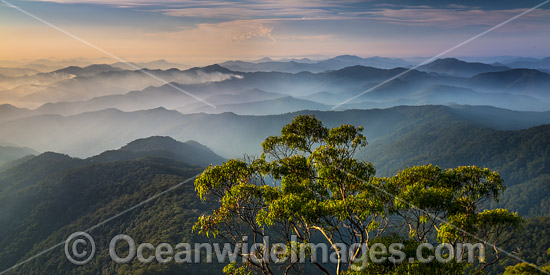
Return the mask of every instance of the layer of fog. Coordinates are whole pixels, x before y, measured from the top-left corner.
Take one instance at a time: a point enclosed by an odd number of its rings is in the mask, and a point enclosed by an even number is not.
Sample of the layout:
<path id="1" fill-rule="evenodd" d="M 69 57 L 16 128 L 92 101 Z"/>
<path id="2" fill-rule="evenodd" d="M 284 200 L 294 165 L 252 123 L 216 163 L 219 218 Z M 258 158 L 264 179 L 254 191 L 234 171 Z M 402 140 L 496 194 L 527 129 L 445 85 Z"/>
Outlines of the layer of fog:
<path id="1" fill-rule="evenodd" d="M 133 112 L 123 112 L 113 109 L 80 114 L 75 116 L 45 115 L 34 116 L 10 121 L 0 124 L 0 140 L 41 151 L 55 151 L 79 157 L 88 157 L 110 149 L 117 148 L 135 139 L 156 135 L 163 136 L 170 136 L 178 140 L 195 140 L 207 146 L 223 157 L 240 157 L 244 154 L 259 154 L 261 150 L 260 144 L 266 137 L 279 134 L 281 128 L 292 120 L 298 113 L 266 116 L 241 116 L 230 113 L 216 114 L 194 114 L 184 115 L 178 112 L 160 108 L 152 110 Z M 326 111 L 322 112 L 303 111 L 299 113 L 313 113 L 331 127 L 346 123 L 365 126 L 367 139 L 371 142 L 384 140 L 408 127 L 413 127 L 420 121 L 427 123 L 433 120 L 445 125 L 445 121 L 462 120 L 471 122 L 481 126 L 502 130 L 525 128 L 550 122 L 550 112 L 520 112 L 490 107 L 466 107 L 422 106 L 420 107 L 396 107 L 388 109 L 354 110 L 339 112 Z"/>
<path id="2" fill-rule="evenodd" d="M 142 90 L 148 87 L 166 85 L 167 83 L 190 84 L 224 81 L 238 76 L 239 75 L 216 72 L 206 72 L 199 70 L 180 71 L 176 69 L 168 70 L 136 70 L 132 71 L 120 70 L 103 71 L 90 75 L 77 75 L 66 72 L 39 73 L 34 75 L 14 77 L 0 76 L 0 102 L 28 108 L 36 108 L 46 103 L 84 101 L 97 97 L 109 95 L 123 94 L 132 91 Z"/>

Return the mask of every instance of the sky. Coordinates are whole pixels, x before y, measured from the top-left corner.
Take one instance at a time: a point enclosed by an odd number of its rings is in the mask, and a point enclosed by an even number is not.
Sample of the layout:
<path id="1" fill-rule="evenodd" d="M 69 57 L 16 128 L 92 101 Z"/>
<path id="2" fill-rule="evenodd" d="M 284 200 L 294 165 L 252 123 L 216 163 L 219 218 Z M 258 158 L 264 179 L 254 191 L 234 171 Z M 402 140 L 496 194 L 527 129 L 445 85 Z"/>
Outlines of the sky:
<path id="1" fill-rule="evenodd" d="M 371 1 L 327 0 L 299 1 L 295 0 L 179 1 L 126 0 L 122 1 L 100 0 L 56 0 L 30 1 L 0 0 L 0 60 L 64 59 L 81 57 L 86 58 L 103 58 L 106 52 L 129 61 L 146 61 L 161 59 L 193 65 L 240 59 L 299 57 L 322 58 L 345 54 L 363 56 L 410 57 L 433 56 L 448 49 L 545 1 L 541 0 L 457 1 L 433 0 L 413 1 L 409 0 Z M 543 57 L 550 56 L 550 2 L 447 54 L 447 56 L 508 56 Z M 73 35 L 72 37 L 10 6 L 11 4 Z M 103 52 L 82 42 L 82 40 L 103 50 Z"/>

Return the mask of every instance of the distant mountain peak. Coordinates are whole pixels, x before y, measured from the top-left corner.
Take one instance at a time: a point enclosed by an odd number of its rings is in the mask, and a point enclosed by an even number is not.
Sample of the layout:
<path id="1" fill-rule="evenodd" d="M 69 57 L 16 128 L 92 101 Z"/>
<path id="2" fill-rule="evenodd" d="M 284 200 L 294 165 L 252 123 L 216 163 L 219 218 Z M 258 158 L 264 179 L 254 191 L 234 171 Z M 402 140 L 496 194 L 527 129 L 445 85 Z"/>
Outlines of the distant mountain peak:
<path id="1" fill-rule="evenodd" d="M 108 64 L 93 64 L 88 66 L 82 67 L 85 68 L 103 68 L 116 69 L 118 69 Z"/>
<path id="2" fill-rule="evenodd" d="M 451 64 L 456 63 L 465 64 L 470 62 L 463 61 L 456 58 L 449 57 L 451 58 L 445 58 L 437 59 L 434 61 L 428 64 L 436 65 L 434 64 Z"/>
<path id="3" fill-rule="evenodd" d="M 0 108 L 10 109 L 14 110 L 17 109 L 21 109 L 10 104 L 4 103 L 5 104 L 0 104 Z"/>
<path id="4" fill-rule="evenodd" d="M 207 147 L 195 141 L 180 142 L 168 136 L 152 136 L 150 137 L 137 139 L 129 143 L 117 150 L 107 151 L 90 159 L 94 162 L 107 162 L 136 159 L 147 157 L 153 157 L 171 159 L 185 162 L 196 165 L 205 166 L 212 164 L 220 164 L 225 160 Z"/>
<path id="5" fill-rule="evenodd" d="M 526 75 L 530 75 L 542 77 L 546 77 L 550 76 L 550 75 L 544 72 L 534 69 L 522 68 L 518 68 L 516 69 L 512 69 L 504 71 L 494 72 L 490 72 L 479 75 L 498 75 L 509 76 L 513 75 L 515 76 Z"/>
<path id="6" fill-rule="evenodd" d="M 73 66 L 69 66 L 65 68 L 54 71 L 55 72 L 60 72 L 72 70 L 77 69 L 82 69 L 82 67 L 71 65 Z"/>
<path id="7" fill-rule="evenodd" d="M 354 62 L 352 61 L 362 60 L 362 58 L 358 56 L 354 55 L 340 55 L 335 57 L 332 59 L 336 59 L 345 61 L 349 61 Z"/>
<path id="8" fill-rule="evenodd" d="M 255 88 L 248 90 L 245 92 L 254 93 L 265 93 L 267 92 L 263 90 L 258 88 Z"/>
<path id="9" fill-rule="evenodd" d="M 68 155 L 49 151 L 43 153 L 38 155 L 30 160 L 29 161 L 29 162 L 36 163 L 44 162 L 65 161 L 71 160 L 75 159 L 73 158 Z"/>
<path id="10" fill-rule="evenodd" d="M 204 67 L 195 67 L 188 70 L 191 71 L 195 71 L 193 72 L 199 71 L 211 73 L 214 72 L 225 73 L 229 74 L 234 72 L 218 64 L 215 64 Z"/>
<path id="11" fill-rule="evenodd" d="M 273 62 L 274 60 L 268 57 L 264 57 L 262 58 L 255 61 L 255 62 L 259 63 L 264 62 Z"/>
<path id="12" fill-rule="evenodd" d="M 355 65 L 351 66 L 345 67 L 344 68 L 337 70 L 329 72 L 329 73 L 342 75 L 347 76 L 356 76 L 357 74 L 361 75 L 362 74 L 366 74 L 371 73 L 376 71 L 377 72 L 387 71 L 388 70 L 371 67 L 360 65 Z"/>
<path id="13" fill-rule="evenodd" d="M 116 67 L 114 67 L 110 65 L 106 64 L 95 64 L 83 67 L 75 66 L 70 66 L 52 72 L 55 73 L 64 73 L 71 74 L 79 76 L 88 76 L 101 73 L 115 71 L 120 71 L 123 69 Z"/>
<path id="14" fill-rule="evenodd" d="M 428 64 L 423 65 L 417 68 L 421 71 L 436 73 L 448 75 L 462 77 L 470 77 L 482 73 L 502 71 L 509 69 L 508 67 L 502 66 L 497 66 L 489 64 L 476 62 L 468 62 L 460 60 L 456 58 L 441 58 L 443 59 L 438 59 Z"/>
<path id="15" fill-rule="evenodd" d="M 145 151 L 153 149 L 151 148 L 157 149 L 162 148 L 167 149 L 173 146 L 184 144 L 168 136 L 150 136 L 152 137 L 143 138 L 135 140 L 120 148 L 120 150 L 127 151 Z"/>

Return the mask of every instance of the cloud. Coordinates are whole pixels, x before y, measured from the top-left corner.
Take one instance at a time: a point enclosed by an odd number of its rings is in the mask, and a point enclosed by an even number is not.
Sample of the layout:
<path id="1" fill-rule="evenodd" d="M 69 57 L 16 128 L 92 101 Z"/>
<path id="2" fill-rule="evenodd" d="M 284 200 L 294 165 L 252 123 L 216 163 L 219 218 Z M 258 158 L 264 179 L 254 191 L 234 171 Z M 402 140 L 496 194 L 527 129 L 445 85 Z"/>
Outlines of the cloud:
<path id="1" fill-rule="evenodd" d="M 427 1 L 414 2 L 419 5 L 396 5 L 391 1 L 387 2 L 359 0 L 355 1 L 243 0 L 228 1 L 152 0 L 52 0 L 48 2 L 71 3 L 93 3 L 107 6 L 108 11 L 101 17 L 112 20 L 113 24 L 105 25 L 94 22 L 74 21 L 80 24 L 67 24 L 68 29 L 121 56 L 130 57 L 154 56 L 154 58 L 173 56 L 184 63 L 191 59 L 204 64 L 202 60 L 212 60 L 217 63 L 222 60 L 263 56 L 297 56 L 309 54 L 335 55 L 349 53 L 361 55 L 428 55 L 438 49 L 442 49 L 500 23 L 524 11 L 526 9 L 490 9 L 445 3 L 427 7 Z M 525 41 L 539 41 L 536 48 L 541 49 L 548 44 L 548 39 L 541 38 L 548 27 L 550 20 L 550 10 L 535 10 L 486 36 L 487 48 L 511 44 L 523 45 Z M 34 36 L 29 38 L 22 26 L 6 26 L 10 30 L 9 43 L 0 43 L 1 53 L 18 52 L 24 57 L 21 44 L 27 44 L 29 54 L 37 53 L 36 46 L 53 45 L 61 54 L 75 49 L 60 42 L 54 45 L 52 35 L 42 31 L 34 32 L 49 36 L 41 40 Z M 65 14 L 64 8 L 88 10 L 86 5 L 55 5 L 56 14 Z M 40 14 L 47 14 L 48 10 L 42 9 Z M 128 21 L 133 24 L 118 26 Z M 86 57 L 89 53 L 79 48 Z"/>
<path id="2" fill-rule="evenodd" d="M 245 4 L 232 2 L 232 4 L 211 2 L 209 7 L 197 7 L 191 6 L 183 8 L 173 8 L 161 10 L 165 15 L 198 18 L 213 18 L 230 21 L 239 20 L 252 20 L 261 19 L 274 22 L 307 20 L 330 21 L 346 21 L 355 22 L 364 20 L 377 21 L 381 23 L 408 25 L 417 25 L 425 27 L 446 28 L 454 29 L 468 26 L 485 27 L 491 27 L 517 15 L 526 10 L 521 8 L 491 10 L 478 7 L 453 4 L 438 8 L 426 5 L 419 5 L 415 6 L 387 4 L 365 5 L 359 5 L 358 2 L 350 1 L 335 2 L 331 1 L 252 1 Z M 508 31 L 532 29 L 537 30 L 547 28 L 550 17 L 550 10 L 537 9 L 525 15 L 499 31 Z M 262 31 L 258 29 L 243 33 L 241 38 L 236 36 L 236 40 L 267 37 L 274 41 L 268 28 Z"/>
<path id="3" fill-rule="evenodd" d="M 480 9 L 480 7 L 474 7 L 462 5 L 456 4 L 449 4 L 448 7 L 452 9 Z"/>
<path id="4" fill-rule="evenodd" d="M 194 27 L 182 27 L 179 31 L 171 32 L 160 32 L 147 34 L 147 36 L 153 39 L 170 40 L 185 40 L 186 45 L 191 45 L 211 42 L 213 44 L 206 47 L 214 47 L 221 44 L 225 45 L 225 50 L 229 50 L 233 47 L 241 48 L 247 43 L 252 43 L 256 44 L 269 42 L 270 44 L 277 42 L 278 38 L 273 33 L 275 27 L 271 24 L 269 20 L 264 20 L 259 19 L 255 20 L 239 20 L 216 23 L 201 23 Z"/>
<path id="5" fill-rule="evenodd" d="M 368 20 L 394 24 L 413 24 L 426 26 L 445 27 L 453 28 L 476 25 L 493 26 L 518 14 L 525 10 L 520 8 L 496 9 L 486 9 L 474 6 L 467 6 L 463 4 L 451 4 L 441 5 L 437 7 L 426 5 L 427 1 L 417 1 L 415 5 L 406 5 L 389 2 L 349 0 L 314 0 L 310 1 L 292 0 L 244 0 L 230 1 L 208 0 L 204 1 L 188 0 L 163 0 L 159 1 L 147 0 L 124 0 L 120 1 L 108 0 L 34 0 L 39 1 L 63 3 L 90 3 L 130 8 L 152 12 L 157 12 L 172 17 L 193 18 L 199 22 L 251 20 L 259 19 L 276 21 L 309 20 L 323 20 L 327 21 L 336 20 Z M 538 9 L 522 17 L 523 28 L 529 23 L 548 22 L 550 11 Z M 247 37 L 262 37 L 263 30 L 249 30 L 251 34 L 243 33 L 243 39 Z"/>
<path id="6" fill-rule="evenodd" d="M 276 42 L 276 40 L 272 35 L 273 28 L 272 27 L 268 27 L 261 25 L 258 26 L 252 30 L 246 32 L 235 36 L 233 36 L 232 40 L 235 41 L 241 41 L 253 39 L 263 38 L 267 38 L 271 40 L 272 42 Z"/>
<path id="7" fill-rule="evenodd" d="M 388 9 L 388 8 L 356 13 L 353 16 L 362 16 L 376 20 L 396 24 L 429 26 L 453 28 L 468 26 L 494 26 L 519 14 L 525 11 L 525 9 L 493 10 L 471 9 L 467 9 L 455 7 L 454 9 L 416 8 Z M 550 16 L 550 10 L 536 10 L 524 15 L 502 29 L 524 29 L 529 28 L 534 29 L 547 28 Z"/>
<path id="8" fill-rule="evenodd" d="M 208 19 L 229 19 L 234 20 L 251 19 L 274 18 L 318 18 L 336 16 L 339 10 L 350 9 L 357 5 L 366 2 L 355 0 L 314 0 L 310 1 L 292 0 L 268 0 L 224 1 L 210 0 L 206 1 L 188 0 L 163 0 L 159 1 L 145 0 L 126 0 L 120 1 L 106 0 L 33 0 L 37 2 L 51 2 L 69 4 L 95 4 L 104 5 L 122 8 L 142 8 L 148 11 L 157 11 L 169 16 L 175 16 Z"/>
<path id="9" fill-rule="evenodd" d="M 185 1 L 177 0 L 164 0 L 160 1 L 146 0 L 125 0 L 121 1 L 115 0 L 33 0 L 39 2 L 49 2 L 69 4 L 77 4 L 81 3 L 92 4 L 98 4 L 114 6 L 125 6 L 130 7 L 130 6 L 161 5 L 186 5 L 197 4 L 197 1 L 189 0 Z M 224 3 L 222 1 L 200 1 L 201 5 Z"/>

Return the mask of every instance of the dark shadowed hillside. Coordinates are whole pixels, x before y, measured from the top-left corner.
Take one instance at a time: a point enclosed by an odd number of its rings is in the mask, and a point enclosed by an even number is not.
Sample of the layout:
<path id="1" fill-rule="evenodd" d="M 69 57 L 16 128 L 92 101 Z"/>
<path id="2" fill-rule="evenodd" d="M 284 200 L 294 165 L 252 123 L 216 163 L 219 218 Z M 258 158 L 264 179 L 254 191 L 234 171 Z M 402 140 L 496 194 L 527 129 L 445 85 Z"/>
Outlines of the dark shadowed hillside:
<path id="1" fill-rule="evenodd" d="M 434 72 L 434 73 L 450 75 L 460 77 L 471 77 L 481 73 L 494 72 L 507 70 L 510 68 L 503 66 L 498 66 L 475 62 L 473 63 L 462 61 L 455 58 L 445 58 L 436 60 L 430 63 L 419 67 L 418 70 L 429 72 Z"/>
<path id="2" fill-rule="evenodd" d="M 195 141 L 188 141 L 183 143 L 175 140 L 169 137 L 164 137 L 156 136 L 133 141 L 117 150 L 107 151 L 99 155 L 87 159 L 93 163 L 104 162 L 109 162 L 127 160 L 132 160 L 147 157 L 159 157 L 172 159 L 203 167 L 213 164 L 221 164 L 225 159 L 219 156 L 207 147 Z"/>
<path id="3" fill-rule="evenodd" d="M 30 273 L 53 272 L 61 267 L 65 270 L 77 273 L 97 273 L 108 268 L 99 263 L 108 258 L 107 242 L 114 236 L 123 233 L 139 237 L 141 241 L 155 242 L 159 237 L 164 241 L 183 242 L 194 242 L 200 239 L 190 231 L 198 215 L 208 207 L 199 201 L 194 192 L 192 177 L 201 172 L 205 165 L 220 163 L 224 160 L 206 147 L 194 141 L 182 143 L 168 137 L 151 137 L 133 141 L 118 150 L 109 151 L 94 157 L 84 160 L 49 152 L 30 159 L 0 173 L 0 206 L 3 210 L 0 216 L 0 244 L 4 248 L 0 254 L 0 269 L 4 269 L 60 241 L 69 232 L 82 231 L 133 206 L 138 203 L 185 180 L 186 182 L 169 193 L 91 232 L 96 236 L 95 240 L 100 248 L 96 257 L 100 261 L 79 268 L 66 260 L 62 248 L 51 251 L 47 263 L 40 259 L 28 263 L 17 272 Z M 109 268 L 118 272 L 196 272 L 197 266 L 175 265 L 152 265 L 118 266 L 113 263 Z M 217 265 L 201 266 L 210 273 L 221 270 Z M 167 232 L 160 237 L 158 232 Z"/>
<path id="4" fill-rule="evenodd" d="M 1 244 L 3 248 L 0 254 L 0 268 L 4 269 L 47 248 L 64 240 L 70 233 L 87 229 L 154 195 L 198 174 L 202 169 L 172 160 L 147 158 L 140 160 L 81 166 L 74 169 L 64 170 L 51 176 L 39 179 L 24 188 L 15 187 L 18 191 L 8 195 L 3 192 L 0 196 L 0 204 L 4 210 L 0 216 Z M 94 262 L 83 266 L 77 266 L 67 261 L 62 246 L 50 251 L 47 256 L 38 258 L 20 267 L 16 272 L 27 274 L 53 274 L 62 269 L 66 272 L 75 273 L 97 274 L 109 269 L 111 273 L 160 273 L 169 271 L 173 273 L 196 273 L 198 268 L 204 272 L 213 273 L 221 271 L 218 265 L 183 265 L 174 263 L 167 265 L 153 264 L 145 265 L 135 262 L 129 265 L 118 265 L 109 260 L 108 245 L 111 238 L 122 233 L 131 235 L 141 242 L 149 242 L 157 244 L 159 240 L 172 243 L 187 242 L 191 243 L 201 241 L 190 230 L 200 212 L 207 210 L 207 206 L 199 201 L 194 192 L 193 181 L 189 180 L 174 190 L 88 233 L 92 234 L 98 248 Z"/>
<path id="5" fill-rule="evenodd" d="M 219 104 L 214 110 L 212 107 L 199 104 L 200 107 L 192 108 L 186 106 L 176 109 L 182 113 L 197 113 L 201 112 L 214 113 L 232 112 L 241 115 L 265 115 L 282 114 L 291 112 L 295 112 L 303 110 L 329 110 L 330 106 L 307 100 L 294 98 L 289 96 L 279 98 L 246 103 L 230 104 Z"/>
<path id="6" fill-rule="evenodd" d="M 550 84 L 550 75 L 541 71 L 530 69 L 514 69 L 500 72 L 492 72 L 480 74 L 469 79 L 467 82 L 471 87 L 478 87 L 476 88 L 496 92 L 505 92 L 536 96 L 547 100 L 549 96 L 548 88 Z"/>

